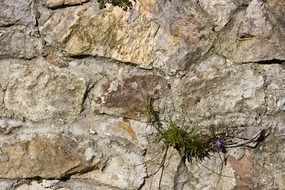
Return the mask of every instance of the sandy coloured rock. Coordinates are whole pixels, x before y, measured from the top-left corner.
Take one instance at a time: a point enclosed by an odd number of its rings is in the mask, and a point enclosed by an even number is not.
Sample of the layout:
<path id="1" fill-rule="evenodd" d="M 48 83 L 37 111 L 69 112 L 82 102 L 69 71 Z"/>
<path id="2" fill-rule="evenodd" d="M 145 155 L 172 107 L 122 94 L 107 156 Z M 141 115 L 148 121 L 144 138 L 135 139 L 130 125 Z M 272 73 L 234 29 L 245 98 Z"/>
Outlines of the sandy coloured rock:
<path id="1" fill-rule="evenodd" d="M 70 137 L 62 135 L 49 135 L 47 136 L 38 136 L 31 139 L 25 140 L 17 140 L 13 142 L 7 143 L 0 148 L 1 152 L 0 161 L 0 165 L 2 169 L 0 173 L 0 177 L 8 179 L 23 178 L 30 178 L 37 177 L 50 179 L 67 177 L 74 173 L 78 173 L 89 167 L 92 167 L 94 163 L 86 163 L 86 159 L 84 153 L 85 151 L 83 147 L 80 147 L 79 142 Z"/>
<path id="2" fill-rule="evenodd" d="M 60 71 L 55 67 L 40 66 L 36 67 L 31 66 L 27 66 L 19 75 L 11 77 L 4 99 L 5 107 L 11 111 L 21 116 L 33 121 L 38 121 L 48 119 L 53 119 L 59 121 L 71 121 L 78 117 L 81 111 L 85 92 L 87 87 L 85 79 L 78 74 L 66 71 Z"/>

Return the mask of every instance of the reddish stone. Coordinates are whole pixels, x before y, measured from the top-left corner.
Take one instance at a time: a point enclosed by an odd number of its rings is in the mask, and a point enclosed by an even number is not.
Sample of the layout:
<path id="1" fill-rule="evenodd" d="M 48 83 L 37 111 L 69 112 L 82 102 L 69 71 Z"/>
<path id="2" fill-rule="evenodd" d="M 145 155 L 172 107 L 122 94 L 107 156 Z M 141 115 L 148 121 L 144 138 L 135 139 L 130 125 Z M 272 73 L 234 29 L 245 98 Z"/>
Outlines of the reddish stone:
<path id="1" fill-rule="evenodd" d="M 235 172 L 235 176 L 237 179 L 237 184 L 235 189 L 238 190 L 250 190 L 251 184 L 252 184 L 253 172 L 252 154 L 251 152 L 247 150 L 244 155 L 240 160 L 236 160 L 234 157 L 230 156 L 228 160 L 230 164 Z"/>
<path id="2" fill-rule="evenodd" d="M 158 91 L 166 86 L 165 82 L 160 76 L 152 75 L 136 75 L 129 78 L 123 80 L 122 84 L 119 84 L 116 91 L 112 91 L 108 93 L 108 87 L 110 87 L 110 83 L 105 86 L 106 96 L 104 97 L 104 101 L 103 107 L 108 108 L 118 108 L 119 114 L 125 117 L 132 118 L 136 118 L 145 117 L 147 114 L 147 110 L 146 110 L 149 98 L 154 96 Z"/>

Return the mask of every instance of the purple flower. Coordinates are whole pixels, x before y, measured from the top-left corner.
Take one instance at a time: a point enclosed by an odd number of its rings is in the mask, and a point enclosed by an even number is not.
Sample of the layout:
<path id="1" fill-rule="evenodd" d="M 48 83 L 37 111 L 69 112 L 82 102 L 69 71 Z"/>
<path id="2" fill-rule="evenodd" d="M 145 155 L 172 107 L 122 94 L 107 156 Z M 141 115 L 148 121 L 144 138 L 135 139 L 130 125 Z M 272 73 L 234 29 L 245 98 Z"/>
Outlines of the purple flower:
<path id="1" fill-rule="evenodd" d="M 219 139 L 215 141 L 215 145 L 219 152 L 220 151 L 223 149 L 223 142 L 222 144 L 221 139 L 220 141 Z"/>

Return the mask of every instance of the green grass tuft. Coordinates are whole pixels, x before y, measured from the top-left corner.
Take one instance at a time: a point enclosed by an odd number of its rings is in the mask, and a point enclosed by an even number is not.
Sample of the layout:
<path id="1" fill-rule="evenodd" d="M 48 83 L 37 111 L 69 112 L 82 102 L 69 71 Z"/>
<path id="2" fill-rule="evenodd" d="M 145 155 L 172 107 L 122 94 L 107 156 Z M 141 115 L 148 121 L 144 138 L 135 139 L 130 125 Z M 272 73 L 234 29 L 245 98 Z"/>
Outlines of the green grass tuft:
<path id="1" fill-rule="evenodd" d="M 189 127 L 191 126 L 184 127 L 185 129 L 181 128 L 174 122 L 170 122 L 169 126 L 165 129 L 159 134 L 158 141 L 163 141 L 167 146 L 172 147 L 177 150 L 180 155 L 183 159 L 187 159 L 188 161 L 192 162 L 192 160 L 203 160 L 207 157 L 209 157 L 211 152 L 224 151 L 222 146 L 220 150 L 215 144 L 218 139 L 221 142 L 227 141 L 228 135 L 229 127 L 223 124 L 215 125 L 210 126 L 208 131 L 203 127 L 195 126 Z"/>

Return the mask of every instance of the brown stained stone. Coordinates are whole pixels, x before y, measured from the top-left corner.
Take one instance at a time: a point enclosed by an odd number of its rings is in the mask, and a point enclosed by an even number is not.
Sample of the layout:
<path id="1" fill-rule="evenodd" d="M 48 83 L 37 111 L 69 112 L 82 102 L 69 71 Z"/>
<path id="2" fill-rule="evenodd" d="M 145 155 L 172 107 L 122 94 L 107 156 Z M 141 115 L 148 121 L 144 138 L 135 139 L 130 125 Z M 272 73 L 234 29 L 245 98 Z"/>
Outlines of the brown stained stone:
<path id="1" fill-rule="evenodd" d="M 251 152 L 247 150 L 244 155 L 240 160 L 236 160 L 235 158 L 230 156 L 228 160 L 233 169 L 234 169 L 236 178 L 237 178 L 237 184 L 235 189 L 238 190 L 250 190 L 252 184 L 253 172 L 253 161 L 252 154 Z"/>
<path id="2" fill-rule="evenodd" d="M 60 67 L 67 67 L 68 65 L 67 61 L 66 61 L 62 58 L 58 56 L 55 54 L 50 54 L 45 58 L 47 58 L 47 62 L 53 65 Z"/>
<path id="3" fill-rule="evenodd" d="M 48 136 L 37 136 L 29 140 L 20 140 L 14 143 L 6 144 L 2 145 L 0 153 L 2 159 L 0 159 L 0 177 L 3 178 L 13 179 L 18 178 L 30 178 L 39 176 L 45 178 L 61 178 L 81 171 L 87 167 L 85 161 L 84 149 L 79 146 L 78 142 L 71 138 L 66 136 L 60 136 L 50 135 Z"/>
<path id="4" fill-rule="evenodd" d="M 133 141 L 136 140 L 137 140 L 137 135 L 133 128 L 131 126 L 129 122 L 119 122 L 118 127 L 119 128 L 121 129 L 129 135 Z"/>
<path id="5" fill-rule="evenodd" d="M 108 92 L 111 83 L 105 85 L 106 94 L 104 98 L 105 103 L 103 103 L 104 108 L 113 108 L 118 110 L 120 115 L 131 118 L 137 118 L 146 116 L 146 111 L 148 100 L 148 98 L 152 97 L 159 90 L 163 88 L 166 84 L 164 80 L 160 76 L 150 75 L 137 75 L 123 80 L 122 84 L 118 84 L 116 91 Z"/>

